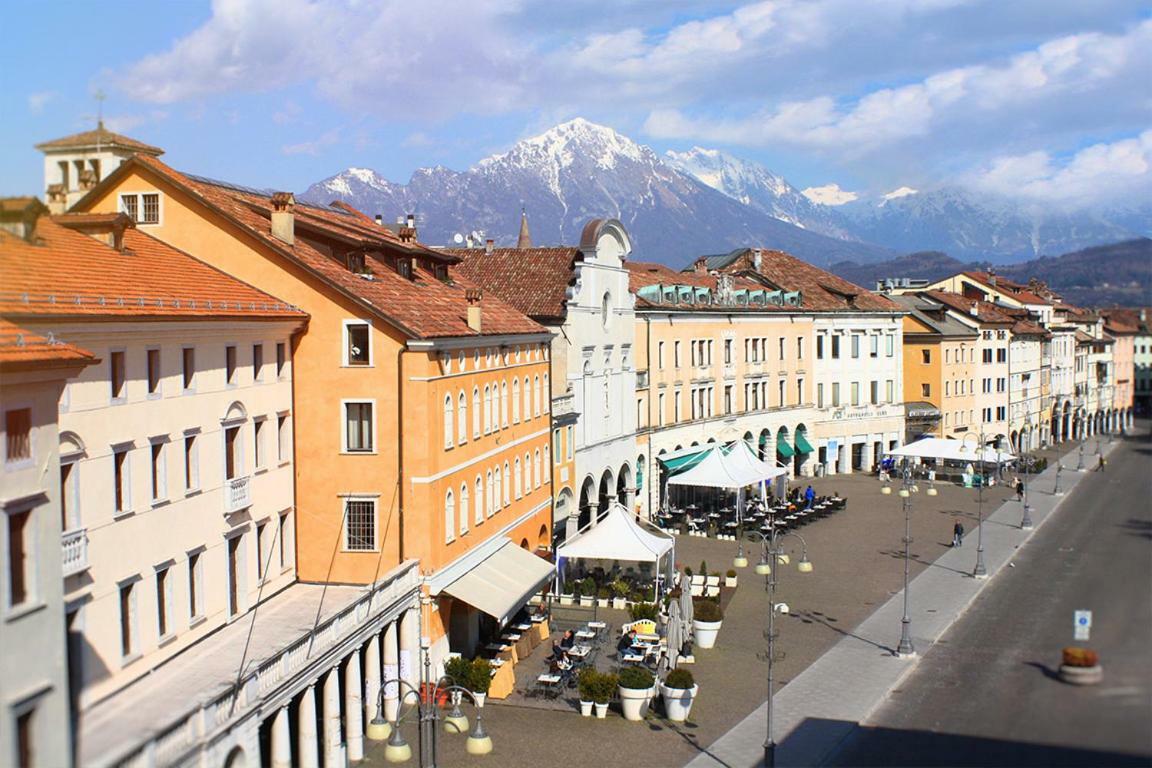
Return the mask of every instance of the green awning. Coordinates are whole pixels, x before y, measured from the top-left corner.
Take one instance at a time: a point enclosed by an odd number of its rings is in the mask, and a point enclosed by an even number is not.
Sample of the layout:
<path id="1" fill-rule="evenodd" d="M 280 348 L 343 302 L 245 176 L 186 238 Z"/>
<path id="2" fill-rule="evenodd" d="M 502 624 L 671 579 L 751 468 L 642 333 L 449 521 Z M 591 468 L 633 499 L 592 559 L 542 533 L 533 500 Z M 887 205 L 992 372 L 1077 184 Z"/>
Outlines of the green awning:
<path id="1" fill-rule="evenodd" d="M 812 446 L 807 442 L 804 432 L 797 432 L 795 440 L 795 447 L 797 452 L 805 454 L 812 453 L 814 450 Z"/>
<path id="2" fill-rule="evenodd" d="M 658 456 L 658 461 L 664 465 L 670 476 L 690 469 L 702 461 L 715 445 L 709 445 L 694 451 L 684 450 L 665 456 Z"/>
<path id="3" fill-rule="evenodd" d="M 793 456 L 795 452 L 791 445 L 788 442 L 786 437 L 782 434 L 778 436 L 777 443 L 777 453 L 785 458 L 789 458 Z"/>

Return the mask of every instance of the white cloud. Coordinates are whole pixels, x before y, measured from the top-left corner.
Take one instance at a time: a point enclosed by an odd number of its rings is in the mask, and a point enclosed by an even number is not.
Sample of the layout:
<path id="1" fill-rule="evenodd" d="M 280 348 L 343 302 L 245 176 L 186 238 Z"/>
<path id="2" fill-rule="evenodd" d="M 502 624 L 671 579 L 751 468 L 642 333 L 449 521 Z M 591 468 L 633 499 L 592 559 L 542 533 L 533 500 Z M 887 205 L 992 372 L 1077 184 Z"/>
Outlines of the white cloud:
<path id="1" fill-rule="evenodd" d="M 1038 202 L 1078 207 L 1102 203 L 1152 199 L 1152 130 L 1146 130 L 1137 136 L 1108 143 L 1099 143 L 1085 148 L 1063 161 L 1054 158 L 1047 152 L 1038 150 L 1021 155 L 998 157 L 979 170 L 967 175 L 966 182 L 973 187 L 1006 196 L 1021 197 Z"/>
<path id="2" fill-rule="evenodd" d="M 288 155 L 306 154 L 316 156 L 325 147 L 333 145 L 339 142 L 341 137 L 341 131 L 338 129 L 332 129 L 325 132 L 315 139 L 299 143 L 282 146 L 281 150 L 283 154 Z"/>
<path id="3" fill-rule="evenodd" d="M 49 103 L 57 98 L 59 94 L 55 91 L 47 90 L 49 91 L 42 91 L 30 94 L 27 98 L 28 109 L 32 114 L 36 115 L 40 114 Z"/>
<path id="4" fill-rule="evenodd" d="M 831 183 L 821 186 L 804 188 L 801 193 L 813 202 L 829 206 L 839 206 L 856 200 L 860 196 L 856 192 L 842 189 L 837 183 Z"/>

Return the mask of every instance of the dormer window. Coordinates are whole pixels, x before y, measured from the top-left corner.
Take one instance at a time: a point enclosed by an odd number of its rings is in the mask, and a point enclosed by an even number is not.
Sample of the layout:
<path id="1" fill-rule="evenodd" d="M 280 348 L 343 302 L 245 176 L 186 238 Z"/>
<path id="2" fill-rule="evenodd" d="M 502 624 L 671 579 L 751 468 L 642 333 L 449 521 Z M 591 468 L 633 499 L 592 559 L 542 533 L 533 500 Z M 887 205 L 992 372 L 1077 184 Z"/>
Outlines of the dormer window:
<path id="1" fill-rule="evenodd" d="M 357 274 L 363 274 L 367 272 L 365 258 L 364 253 L 349 253 L 346 257 L 347 266 L 350 271 Z"/>
<path id="2" fill-rule="evenodd" d="M 434 268 L 435 277 L 442 282 L 448 282 L 449 277 L 447 265 L 437 264 Z"/>
<path id="3" fill-rule="evenodd" d="M 160 193 L 126 193 L 120 195 L 120 210 L 138 224 L 153 225 L 160 223 Z"/>
<path id="4" fill-rule="evenodd" d="M 405 257 L 397 258 L 396 265 L 397 274 L 405 278 L 411 280 L 413 276 L 413 267 L 411 258 Z"/>

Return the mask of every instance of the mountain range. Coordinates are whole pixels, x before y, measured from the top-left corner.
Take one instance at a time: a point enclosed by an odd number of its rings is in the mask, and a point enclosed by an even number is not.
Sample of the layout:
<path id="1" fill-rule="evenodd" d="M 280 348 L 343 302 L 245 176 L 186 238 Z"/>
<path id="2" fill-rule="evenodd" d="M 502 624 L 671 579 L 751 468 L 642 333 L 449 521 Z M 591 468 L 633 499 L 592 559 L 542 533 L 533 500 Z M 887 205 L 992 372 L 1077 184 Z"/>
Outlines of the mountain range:
<path id="1" fill-rule="evenodd" d="M 698 148 L 661 155 L 607 127 L 577 118 L 514 145 L 508 152 L 487 157 L 463 172 L 438 166 L 416 170 L 406 184 L 393 182 L 366 168 L 351 168 L 314 184 L 301 194 L 301 199 L 326 204 L 340 199 L 372 215 L 416 214 L 420 240 L 431 245 L 447 244 L 474 232 L 501 245 L 514 244 L 522 210 L 527 213 L 535 244 L 574 244 L 589 217 L 619 217 L 633 238 L 634 258 L 680 267 L 696 256 L 755 245 L 787 251 L 825 268 L 840 262 L 881 263 L 908 251 L 943 251 L 963 259 L 1008 263 L 1152 234 L 1152 205 L 1141 202 L 1125 210 L 1106 213 L 1056 213 L 954 187 L 921 191 L 905 188 L 873 198 L 851 195 L 829 197 L 801 191 L 763 166 L 712 149 Z M 856 197 L 840 205 L 826 204 Z"/>

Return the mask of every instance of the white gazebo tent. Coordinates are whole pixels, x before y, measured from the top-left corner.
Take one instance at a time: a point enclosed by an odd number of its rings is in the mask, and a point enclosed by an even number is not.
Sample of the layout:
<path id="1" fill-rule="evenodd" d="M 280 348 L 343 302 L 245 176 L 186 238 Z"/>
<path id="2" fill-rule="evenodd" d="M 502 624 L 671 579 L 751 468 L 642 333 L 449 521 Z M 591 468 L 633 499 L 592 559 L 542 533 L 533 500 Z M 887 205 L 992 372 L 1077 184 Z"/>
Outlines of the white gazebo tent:
<path id="1" fill-rule="evenodd" d="M 1015 460 L 1017 456 L 990 448 L 974 445 L 966 445 L 965 441 L 928 437 L 886 452 L 890 457 L 931 458 L 943 460 L 967 462 L 981 462 L 991 464 L 1004 464 Z"/>
<path id="2" fill-rule="evenodd" d="M 660 575 L 669 576 L 673 566 L 675 542 L 674 538 L 661 532 L 648 529 L 634 520 L 633 516 L 622 504 L 613 503 L 608 513 L 593 526 L 587 527 L 572 539 L 560 545 L 556 551 L 556 577 L 559 584 L 564 565 L 568 560 L 577 559 L 653 563 L 657 579 L 657 595 L 661 592 Z M 661 570 L 662 559 L 665 566 Z"/>
<path id="3" fill-rule="evenodd" d="M 743 488 L 754 485 L 759 487 L 763 496 L 766 492 L 765 482 L 786 473 L 786 470 L 761 461 L 744 441 L 738 440 L 728 449 L 718 447 L 710 451 L 706 457 L 692 468 L 669 478 L 666 483 L 673 485 L 729 489 L 737 492 L 737 514 L 739 520 L 743 513 Z"/>

